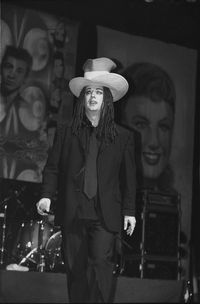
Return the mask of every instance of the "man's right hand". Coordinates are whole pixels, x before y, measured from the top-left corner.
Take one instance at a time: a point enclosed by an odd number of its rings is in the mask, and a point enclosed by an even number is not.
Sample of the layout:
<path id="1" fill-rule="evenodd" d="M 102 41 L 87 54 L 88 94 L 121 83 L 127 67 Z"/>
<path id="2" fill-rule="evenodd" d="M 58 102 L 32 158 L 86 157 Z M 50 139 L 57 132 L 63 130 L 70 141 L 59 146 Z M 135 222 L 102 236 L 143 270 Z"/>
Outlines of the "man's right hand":
<path id="1" fill-rule="evenodd" d="M 47 215 L 47 213 L 45 213 L 50 211 L 50 207 L 51 201 L 49 198 L 43 198 L 41 199 L 40 199 L 38 203 L 36 205 L 37 208 L 37 212 L 41 215 Z"/>

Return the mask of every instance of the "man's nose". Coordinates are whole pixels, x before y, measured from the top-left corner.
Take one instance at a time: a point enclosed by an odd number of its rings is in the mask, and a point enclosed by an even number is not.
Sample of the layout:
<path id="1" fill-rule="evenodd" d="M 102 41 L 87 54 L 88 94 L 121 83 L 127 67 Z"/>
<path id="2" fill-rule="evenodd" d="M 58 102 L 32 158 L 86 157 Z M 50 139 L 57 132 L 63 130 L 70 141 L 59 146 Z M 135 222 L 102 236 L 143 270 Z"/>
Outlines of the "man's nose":
<path id="1" fill-rule="evenodd" d="M 13 70 L 10 70 L 8 74 L 10 78 L 11 77 L 14 78 L 15 76 L 15 70 L 11 69 Z"/>

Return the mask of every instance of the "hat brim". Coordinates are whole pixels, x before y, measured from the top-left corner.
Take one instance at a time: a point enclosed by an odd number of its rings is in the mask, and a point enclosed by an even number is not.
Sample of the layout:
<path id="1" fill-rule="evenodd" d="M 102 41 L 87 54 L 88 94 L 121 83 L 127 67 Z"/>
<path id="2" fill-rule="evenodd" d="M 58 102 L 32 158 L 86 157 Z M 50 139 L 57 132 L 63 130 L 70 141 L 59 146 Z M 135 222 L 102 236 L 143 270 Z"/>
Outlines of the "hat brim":
<path id="1" fill-rule="evenodd" d="M 124 77 L 118 74 L 114 73 L 110 73 L 108 74 L 100 75 L 91 79 L 87 79 L 83 77 L 76 77 L 72 79 L 69 83 L 69 87 L 72 93 L 78 98 L 82 90 L 85 86 L 94 85 L 104 86 L 109 88 L 112 94 L 113 98 L 113 102 L 114 102 L 122 98 L 127 92 L 129 87 L 128 83 Z"/>

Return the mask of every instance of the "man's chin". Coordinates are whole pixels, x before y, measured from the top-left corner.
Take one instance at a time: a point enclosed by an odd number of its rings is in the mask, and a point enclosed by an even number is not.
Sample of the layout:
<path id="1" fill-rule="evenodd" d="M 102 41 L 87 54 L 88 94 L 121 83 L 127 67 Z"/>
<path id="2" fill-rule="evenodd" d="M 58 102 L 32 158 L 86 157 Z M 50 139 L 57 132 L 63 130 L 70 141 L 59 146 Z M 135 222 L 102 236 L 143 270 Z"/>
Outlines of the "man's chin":
<path id="1" fill-rule="evenodd" d="M 4 86 L 1 86 L 1 94 L 4 96 L 8 96 L 15 92 L 19 90 L 19 88 L 12 88 Z"/>

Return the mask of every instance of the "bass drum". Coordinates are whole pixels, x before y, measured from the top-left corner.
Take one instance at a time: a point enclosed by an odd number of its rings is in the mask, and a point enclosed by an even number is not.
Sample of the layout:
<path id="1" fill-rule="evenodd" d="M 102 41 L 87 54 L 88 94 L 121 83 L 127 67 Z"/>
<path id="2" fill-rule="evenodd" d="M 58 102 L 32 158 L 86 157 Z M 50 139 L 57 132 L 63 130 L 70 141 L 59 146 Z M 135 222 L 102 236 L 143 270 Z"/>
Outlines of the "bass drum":
<path id="1" fill-rule="evenodd" d="M 65 271 L 64 260 L 63 258 L 61 245 L 62 241 L 62 236 L 61 231 L 58 231 L 51 236 L 47 242 L 45 247 L 46 265 L 47 270 L 51 272 L 60 272 L 64 273 Z"/>
<path id="2" fill-rule="evenodd" d="M 39 262 L 38 259 L 38 248 L 43 249 L 44 249 L 49 239 L 54 232 L 54 227 L 50 224 L 48 222 L 42 221 L 36 221 L 32 220 L 26 223 L 24 222 L 22 223 L 18 232 L 17 239 L 15 243 L 14 249 L 12 254 L 20 264 L 23 264 L 31 261 L 32 264 L 36 264 L 36 267 Z"/>

